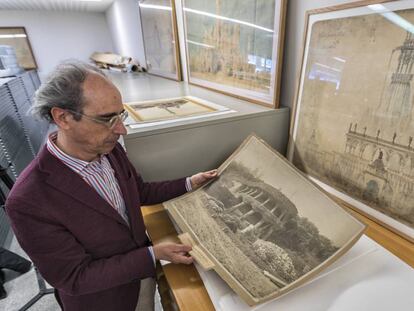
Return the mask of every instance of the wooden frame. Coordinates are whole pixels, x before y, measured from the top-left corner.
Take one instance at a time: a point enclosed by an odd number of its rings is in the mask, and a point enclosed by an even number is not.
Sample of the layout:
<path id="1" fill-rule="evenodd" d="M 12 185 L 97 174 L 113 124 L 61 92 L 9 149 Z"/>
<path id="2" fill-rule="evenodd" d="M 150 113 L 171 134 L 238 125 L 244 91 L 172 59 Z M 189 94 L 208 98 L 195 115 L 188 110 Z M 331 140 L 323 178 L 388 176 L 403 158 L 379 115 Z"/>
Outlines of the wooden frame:
<path id="1" fill-rule="evenodd" d="M 182 0 L 183 18 L 187 66 L 187 74 L 190 85 L 191 84 L 215 91 L 257 104 L 269 107 L 278 108 L 280 96 L 280 84 L 285 26 L 285 20 L 287 4 L 287 0 L 274 0 L 274 4 L 275 15 L 272 32 L 278 31 L 273 38 L 270 74 L 264 74 L 262 78 L 269 76 L 269 92 L 251 90 L 240 85 L 231 85 L 231 83 L 236 84 L 243 84 L 237 81 L 243 81 L 243 76 L 249 74 L 249 72 L 243 71 L 237 72 L 234 70 L 235 62 L 233 62 L 233 69 L 227 69 L 235 73 L 232 78 L 225 78 L 232 73 L 223 71 L 219 72 L 221 81 L 215 81 L 210 78 L 196 77 L 192 76 L 191 63 L 191 52 L 189 47 L 189 43 L 206 48 L 215 48 L 204 42 L 194 42 L 189 39 L 189 28 L 187 24 L 187 13 L 193 13 L 211 18 L 212 17 L 217 19 L 216 26 L 209 27 L 213 34 L 215 28 L 221 27 L 224 32 L 225 29 L 221 26 L 226 22 L 230 22 L 236 25 L 233 30 L 228 27 L 228 32 L 233 32 L 238 27 L 255 27 L 262 31 L 265 27 L 227 16 L 218 15 L 185 6 L 190 0 Z M 206 69 L 196 74 L 205 76 L 215 70 Z M 270 59 L 261 58 L 256 55 L 250 55 L 257 63 L 260 59 L 266 62 Z M 220 7 L 223 2 L 235 0 L 220 0 L 215 2 Z M 228 53 L 229 55 L 239 51 L 240 43 L 237 48 L 232 52 Z M 230 62 L 223 61 L 223 66 L 229 66 Z M 265 88 L 267 87 L 258 83 L 254 86 Z M 211 61 L 211 65 L 216 67 L 217 61 Z M 218 52 L 216 56 L 223 58 L 222 53 Z M 247 68 L 249 65 L 247 61 L 242 65 Z M 228 44 L 219 40 L 221 45 Z M 240 58 L 249 56 L 240 54 Z M 256 76 L 257 80 L 259 75 L 251 73 Z M 200 1 L 202 4 L 207 2 Z M 234 41 L 232 44 L 237 45 Z M 264 67 L 268 66 L 265 63 Z"/>
<path id="2" fill-rule="evenodd" d="M 310 11 L 306 13 L 302 61 L 296 92 L 292 117 L 288 153 L 288 159 L 307 173 L 310 177 L 327 191 L 347 203 L 347 205 L 412 242 L 414 241 L 414 221 L 411 225 L 401 219 L 414 213 L 414 208 L 404 216 L 396 216 L 394 209 L 399 201 L 396 196 L 392 205 L 388 204 L 391 191 L 395 196 L 398 187 L 394 186 L 391 178 L 396 178 L 409 187 L 414 184 L 414 180 L 408 163 L 412 153 L 410 145 L 410 127 L 405 131 L 399 131 L 404 118 L 397 115 L 405 110 L 400 101 L 401 107 L 391 114 L 385 112 L 384 106 L 393 108 L 393 91 L 399 83 L 396 78 L 406 75 L 398 71 L 398 53 L 404 58 L 404 44 L 410 42 L 410 35 L 403 28 L 409 14 L 414 15 L 414 1 L 362 1 Z M 407 175 L 402 181 L 395 172 L 394 155 L 399 154 L 403 156 L 400 160 L 406 164 L 405 169 L 400 168 L 400 172 Z M 335 67 L 337 74 L 329 77 L 326 73 L 332 73 L 332 65 L 326 62 L 336 57 L 344 62 L 343 67 Z M 325 60 L 325 80 L 315 74 L 315 64 L 322 63 L 319 59 Z M 362 23 L 371 30 L 368 35 L 354 30 Z M 333 118 L 326 117 L 328 105 Z M 405 214 L 409 207 L 403 204 L 401 209 Z M 414 60 L 409 56 L 404 59 L 410 63 Z M 331 21 L 336 23 L 336 27 L 330 27 Z M 343 142 L 342 147 L 335 144 L 339 141 Z M 408 85 L 412 84 L 406 74 Z M 402 87 L 410 93 L 409 87 Z M 342 134 L 338 134 L 338 129 L 342 129 Z M 351 171 L 345 169 L 352 166 Z"/>
<path id="3" fill-rule="evenodd" d="M 26 31 L 25 27 L 17 26 L 15 27 L 0 27 L 0 45 L 10 45 L 14 47 L 19 65 L 26 70 L 37 69 L 37 65 L 30 42 L 29 38 Z"/>
<path id="4" fill-rule="evenodd" d="M 200 188 L 179 198 L 163 203 L 178 226 L 185 234 L 179 236 L 182 242 L 192 246 L 191 256 L 205 269 L 214 269 L 225 282 L 249 305 L 256 305 L 280 296 L 305 282 L 338 258 L 355 243 L 364 231 L 365 226 L 350 215 L 303 175 L 288 161 L 264 142 L 252 134 L 219 168 L 219 178 Z"/>
<path id="5" fill-rule="evenodd" d="M 178 35 L 175 2 L 174 0 L 164 0 L 170 4 L 170 6 L 157 4 L 161 1 L 155 1 L 155 4 L 151 4 L 152 0 L 139 0 L 139 9 L 142 33 L 143 37 L 147 72 L 154 75 L 178 81 L 182 81 L 182 74 L 180 58 L 179 40 Z M 169 72 L 166 68 L 162 68 L 161 62 L 158 67 L 153 67 L 149 60 L 149 55 L 153 55 L 168 50 L 168 46 L 163 46 L 164 41 L 160 38 L 160 34 L 156 25 L 164 21 L 162 18 L 154 19 L 153 21 L 155 25 L 158 36 L 159 46 L 153 50 L 149 48 L 153 42 L 146 38 L 146 33 L 145 18 L 145 14 L 143 14 L 143 8 L 148 9 L 153 9 L 153 12 L 171 11 L 170 17 L 170 21 L 165 21 L 163 22 L 171 25 L 171 32 L 172 38 L 170 38 L 172 45 L 171 50 L 173 54 L 169 56 L 174 63 L 175 70 Z"/>

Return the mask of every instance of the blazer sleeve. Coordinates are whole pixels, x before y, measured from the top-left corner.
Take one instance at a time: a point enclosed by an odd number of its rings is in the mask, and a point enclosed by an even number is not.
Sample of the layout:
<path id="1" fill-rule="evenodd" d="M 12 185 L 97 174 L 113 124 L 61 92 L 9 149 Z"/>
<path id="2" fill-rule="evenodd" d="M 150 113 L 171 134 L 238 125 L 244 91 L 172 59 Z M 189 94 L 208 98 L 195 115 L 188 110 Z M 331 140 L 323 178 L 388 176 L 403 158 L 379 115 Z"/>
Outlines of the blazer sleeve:
<path id="1" fill-rule="evenodd" d="M 144 182 L 141 176 L 137 174 L 136 177 L 137 183 L 142 205 L 149 205 L 158 204 L 169 200 L 179 196 L 186 193 L 187 191 L 185 187 L 185 178 L 182 178 L 170 181 L 156 182 Z"/>
<path id="2" fill-rule="evenodd" d="M 144 182 L 141 176 L 135 169 L 135 168 L 129 160 L 125 150 L 120 144 L 117 144 L 114 153 L 119 159 L 119 163 L 125 164 L 124 168 L 128 171 L 128 175 L 133 174 L 138 189 L 140 200 L 141 205 L 147 205 L 158 204 L 175 198 L 187 192 L 185 185 L 185 177 L 174 180 L 158 182 Z"/>
<path id="3" fill-rule="evenodd" d="M 130 172 L 132 171 L 136 181 L 140 198 L 141 205 L 149 205 L 158 204 L 169 200 L 184 194 L 187 192 L 185 185 L 186 178 L 181 178 L 169 181 L 153 182 L 144 182 L 140 174 L 136 172 L 135 168 L 129 160 L 125 154 L 125 159 L 128 164 Z"/>
<path id="4" fill-rule="evenodd" d="M 19 198 L 12 198 L 7 201 L 6 209 L 18 242 L 31 258 L 45 279 L 54 287 L 70 295 L 82 295 L 101 291 L 149 277 L 155 277 L 155 270 L 152 257 L 147 247 L 137 248 L 125 253 L 101 259 L 94 259 L 76 239 L 72 233 L 41 208 Z"/>

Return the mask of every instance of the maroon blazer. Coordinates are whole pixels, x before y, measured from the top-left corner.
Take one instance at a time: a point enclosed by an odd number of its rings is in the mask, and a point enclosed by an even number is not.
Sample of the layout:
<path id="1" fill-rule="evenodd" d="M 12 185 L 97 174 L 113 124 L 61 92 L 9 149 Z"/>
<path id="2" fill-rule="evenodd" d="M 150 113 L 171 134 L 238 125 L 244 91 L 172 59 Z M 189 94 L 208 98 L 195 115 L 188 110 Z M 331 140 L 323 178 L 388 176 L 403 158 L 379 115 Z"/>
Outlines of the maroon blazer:
<path id="1" fill-rule="evenodd" d="M 118 213 L 91 187 L 83 179 L 55 157 L 44 147 L 37 156 L 19 177 L 10 193 L 6 202 L 6 209 L 11 221 L 14 232 L 21 246 L 30 257 L 44 278 L 56 289 L 66 311 L 94 311 L 134 311 L 137 303 L 141 279 L 155 276 L 154 263 L 147 247 L 150 243 L 147 237 L 140 206 L 160 203 L 185 193 L 185 179 L 166 182 L 145 183 L 129 161 L 122 147 L 118 144 L 108 156 L 123 195 L 130 221 L 130 228 Z"/>

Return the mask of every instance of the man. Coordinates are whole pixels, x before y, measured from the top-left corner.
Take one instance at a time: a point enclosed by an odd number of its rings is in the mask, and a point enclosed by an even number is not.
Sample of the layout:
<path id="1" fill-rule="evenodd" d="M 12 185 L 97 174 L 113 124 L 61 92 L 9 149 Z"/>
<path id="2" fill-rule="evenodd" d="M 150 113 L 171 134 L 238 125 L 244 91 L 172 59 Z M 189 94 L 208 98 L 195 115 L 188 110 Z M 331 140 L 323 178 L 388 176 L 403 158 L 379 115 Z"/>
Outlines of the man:
<path id="1" fill-rule="evenodd" d="M 48 282 L 56 288 L 56 297 L 65 311 L 99 310 L 118 311 L 151 310 L 154 306 L 142 304 L 142 298 L 151 294 L 150 305 L 153 301 L 155 266 L 155 260 L 162 259 L 177 263 L 191 264 L 192 260 L 187 254 L 191 247 L 169 243 L 151 247 L 139 206 L 159 203 L 183 194 L 190 188 L 195 189 L 218 174 L 215 170 L 172 181 L 152 183 L 145 183 L 129 161 L 121 145 L 116 141 L 127 132 L 122 122 L 126 117 L 119 91 L 100 71 L 88 65 L 79 63 L 65 63 L 58 67 L 36 93 L 33 112 L 57 125 L 58 131 L 50 135 L 46 146 L 41 150 L 36 158 L 19 177 L 6 202 L 6 208 L 18 241 Z"/>

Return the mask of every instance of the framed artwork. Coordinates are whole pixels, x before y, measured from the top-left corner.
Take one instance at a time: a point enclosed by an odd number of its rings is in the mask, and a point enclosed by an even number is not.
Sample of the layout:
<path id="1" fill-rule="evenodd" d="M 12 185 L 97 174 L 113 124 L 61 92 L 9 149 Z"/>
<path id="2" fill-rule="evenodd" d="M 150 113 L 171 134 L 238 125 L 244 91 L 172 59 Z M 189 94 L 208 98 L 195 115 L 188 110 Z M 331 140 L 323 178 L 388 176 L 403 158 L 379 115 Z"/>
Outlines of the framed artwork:
<path id="1" fill-rule="evenodd" d="M 17 59 L 19 66 L 27 70 L 36 69 L 37 65 L 35 60 L 28 36 L 24 27 L 0 27 L 0 45 L 7 45 L 13 47 L 16 53 Z"/>
<path id="2" fill-rule="evenodd" d="M 175 2 L 172 0 L 139 0 L 140 12 L 146 62 L 146 66 L 148 73 L 180 81 L 182 80 L 179 53 L 178 35 L 175 8 Z"/>
<path id="3" fill-rule="evenodd" d="M 226 0 L 209 1 L 197 0 L 183 0 L 183 9 L 188 77 L 190 83 L 267 106 L 277 107 L 279 103 L 279 96 L 280 76 L 282 65 L 282 58 L 286 4 L 286 0 L 248 1 Z"/>
<path id="4" fill-rule="evenodd" d="M 155 122 L 159 121 L 184 118 L 188 117 L 214 113 L 220 111 L 228 111 L 228 108 L 206 101 L 202 99 L 190 96 L 164 99 L 129 103 L 124 104 L 125 108 L 136 122 Z"/>
<path id="5" fill-rule="evenodd" d="M 195 191 L 164 203 L 171 216 L 183 232 L 184 241 L 192 241 L 193 250 L 197 253 L 189 252 L 203 267 L 213 269 L 248 305 L 255 305 L 277 297 L 286 293 L 309 279 L 335 260 L 357 241 L 365 227 L 334 202 L 281 155 L 256 136 L 250 136 L 242 144 L 219 168 L 219 177 Z"/>
<path id="6" fill-rule="evenodd" d="M 359 211 L 414 242 L 414 143 L 413 101 L 414 29 L 414 1 L 366 1 L 307 12 L 302 65 L 295 102 L 288 155 L 293 164 L 305 172 L 328 191 Z"/>

